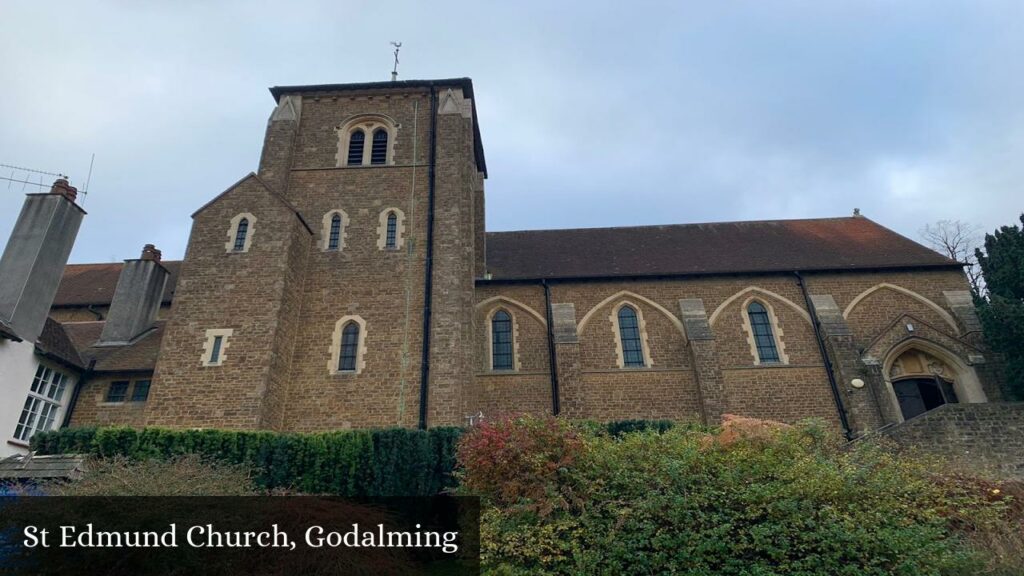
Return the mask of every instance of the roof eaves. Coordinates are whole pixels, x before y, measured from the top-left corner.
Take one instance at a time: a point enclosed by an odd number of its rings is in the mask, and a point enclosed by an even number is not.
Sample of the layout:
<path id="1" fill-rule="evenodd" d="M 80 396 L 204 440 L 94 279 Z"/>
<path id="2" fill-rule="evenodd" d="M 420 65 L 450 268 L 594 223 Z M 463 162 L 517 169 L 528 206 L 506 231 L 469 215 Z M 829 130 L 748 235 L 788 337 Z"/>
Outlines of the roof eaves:
<path id="1" fill-rule="evenodd" d="M 284 204 L 288 209 L 294 213 L 308 232 L 313 235 L 313 232 L 306 220 L 298 209 L 278 192 L 275 190 L 254 172 L 250 172 L 230 186 L 222 192 L 195 211 L 191 216 L 193 218 L 218 201 L 224 196 L 250 178 L 254 179 L 260 184 L 273 196 Z"/>
<path id="2" fill-rule="evenodd" d="M 14 332 L 13 328 L 1 320 L 0 321 L 0 338 L 8 339 L 16 342 L 20 342 L 24 340 Z"/>
<path id="3" fill-rule="evenodd" d="M 769 269 L 747 269 L 666 273 L 631 273 L 564 276 L 555 274 L 543 275 L 479 278 L 474 279 L 476 284 L 533 283 L 544 281 L 567 282 L 582 282 L 669 279 L 681 279 L 699 277 L 722 276 L 775 275 L 785 274 L 790 275 L 795 272 L 806 273 L 831 273 L 854 272 L 931 270 L 960 270 L 963 266 L 958 263 L 925 263 L 910 265 L 887 265 L 836 267 L 804 267 Z"/>

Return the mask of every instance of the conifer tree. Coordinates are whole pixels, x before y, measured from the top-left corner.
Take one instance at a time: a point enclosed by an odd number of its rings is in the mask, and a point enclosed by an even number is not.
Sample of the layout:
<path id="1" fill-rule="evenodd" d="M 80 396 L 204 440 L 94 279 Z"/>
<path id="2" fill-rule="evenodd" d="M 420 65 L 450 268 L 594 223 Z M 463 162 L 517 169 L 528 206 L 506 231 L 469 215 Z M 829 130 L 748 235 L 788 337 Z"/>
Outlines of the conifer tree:
<path id="1" fill-rule="evenodd" d="M 983 253 L 981 249 L 975 250 L 987 290 L 987 295 L 978 298 L 978 310 L 987 341 L 994 351 L 1002 354 L 1006 361 L 1007 386 L 1011 399 L 1024 400 L 1024 229 L 1015 225 L 1001 227 L 992 234 L 986 234 Z M 1024 225 L 1024 214 L 1019 218 Z"/>

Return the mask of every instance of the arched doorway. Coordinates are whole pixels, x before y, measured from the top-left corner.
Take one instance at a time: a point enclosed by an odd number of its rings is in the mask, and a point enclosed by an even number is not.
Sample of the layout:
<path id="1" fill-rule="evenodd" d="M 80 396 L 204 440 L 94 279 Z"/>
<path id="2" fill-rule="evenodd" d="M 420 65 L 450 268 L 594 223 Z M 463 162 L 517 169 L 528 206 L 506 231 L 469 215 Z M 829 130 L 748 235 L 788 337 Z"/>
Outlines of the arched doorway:
<path id="1" fill-rule="evenodd" d="M 886 365 L 886 375 L 891 387 L 901 417 L 904 421 L 946 404 L 964 402 L 984 402 L 985 398 L 973 370 L 954 357 L 930 346 L 910 345 L 894 351 Z"/>

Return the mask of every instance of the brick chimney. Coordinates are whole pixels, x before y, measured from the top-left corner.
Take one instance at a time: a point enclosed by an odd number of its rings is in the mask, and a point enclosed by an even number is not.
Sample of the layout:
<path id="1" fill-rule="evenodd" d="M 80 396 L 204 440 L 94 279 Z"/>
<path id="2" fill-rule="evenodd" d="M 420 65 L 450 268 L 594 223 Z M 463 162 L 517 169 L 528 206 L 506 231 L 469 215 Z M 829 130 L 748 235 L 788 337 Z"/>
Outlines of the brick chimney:
<path id="1" fill-rule="evenodd" d="M 161 264 L 161 252 L 151 244 L 146 244 L 143 249 L 139 259 L 125 260 L 113 297 L 107 317 L 98 345 L 125 345 L 152 327 L 160 307 L 165 286 L 169 273 Z"/>
<path id="2" fill-rule="evenodd" d="M 61 178 L 55 181 L 49 193 L 28 194 L 0 261 L 0 322 L 6 323 L 17 336 L 26 341 L 34 342 L 42 331 L 85 212 L 75 202 L 78 190 Z"/>

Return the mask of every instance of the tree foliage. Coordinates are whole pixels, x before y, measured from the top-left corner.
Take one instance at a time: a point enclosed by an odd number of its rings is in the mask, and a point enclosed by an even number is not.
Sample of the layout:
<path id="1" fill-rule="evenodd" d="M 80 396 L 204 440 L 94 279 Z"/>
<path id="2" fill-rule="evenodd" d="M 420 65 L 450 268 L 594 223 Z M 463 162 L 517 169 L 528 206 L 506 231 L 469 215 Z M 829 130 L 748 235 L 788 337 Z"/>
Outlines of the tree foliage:
<path id="1" fill-rule="evenodd" d="M 985 235 L 984 250 L 976 250 L 976 254 L 987 288 L 987 294 L 978 300 L 978 313 L 983 326 L 988 344 L 1005 358 L 1008 389 L 1011 397 L 1024 400 L 1024 229 L 1015 225 L 1001 227 L 993 233 Z M 1024 224 L 1024 214 L 1020 219 Z"/>

